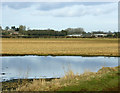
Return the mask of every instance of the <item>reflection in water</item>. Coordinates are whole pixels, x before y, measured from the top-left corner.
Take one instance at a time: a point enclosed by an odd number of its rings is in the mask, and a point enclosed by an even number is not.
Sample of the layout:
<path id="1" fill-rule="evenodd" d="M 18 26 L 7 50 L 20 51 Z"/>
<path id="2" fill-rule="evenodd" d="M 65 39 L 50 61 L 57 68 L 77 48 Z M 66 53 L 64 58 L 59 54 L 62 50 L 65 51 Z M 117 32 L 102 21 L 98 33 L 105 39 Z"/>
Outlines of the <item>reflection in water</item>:
<path id="1" fill-rule="evenodd" d="M 2 58 L 2 73 L 6 73 L 5 74 L 1 76 L 4 76 L 2 77 L 7 79 L 24 78 L 47 78 L 56 77 L 60 77 L 64 76 L 65 72 L 69 70 L 70 68 L 74 73 L 78 73 L 80 74 L 87 70 L 94 72 L 98 71 L 102 66 L 109 67 L 113 67 L 118 65 L 118 58 L 116 57 L 90 57 L 72 56 L 58 56 L 54 57 L 48 56 L 47 57 L 43 56 L 11 56 L 9 57 L 0 57 L 1 60 Z"/>

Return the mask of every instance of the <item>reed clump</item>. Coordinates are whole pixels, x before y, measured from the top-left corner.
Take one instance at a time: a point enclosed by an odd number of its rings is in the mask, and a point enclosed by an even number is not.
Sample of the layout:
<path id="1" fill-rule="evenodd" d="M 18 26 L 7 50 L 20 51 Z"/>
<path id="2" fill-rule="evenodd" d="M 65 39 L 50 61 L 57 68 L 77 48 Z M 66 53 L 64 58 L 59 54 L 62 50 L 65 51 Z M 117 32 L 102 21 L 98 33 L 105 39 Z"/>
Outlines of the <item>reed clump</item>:
<path id="1" fill-rule="evenodd" d="M 113 87 L 111 88 L 117 87 L 118 81 L 118 67 L 104 67 L 102 68 L 97 72 L 86 72 L 80 75 L 76 74 L 73 73 L 72 70 L 69 70 L 65 75 L 65 76 L 59 79 L 54 79 L 50 81 L 45 81 L 44 79 L 34 80 L 30 83 L 26 83 L 26 85 L 22 86 L 17 88 L 16 91 L 59 91 L 57 90 L 64 91 L 72 91 L 73 88 L 73 91 L 77 91 L 78 88 L 78 91 L 84 90 L 88 91 L 87 90 L 95 91 L 96 90 L 104 90 L 110 87 L 110 88 Z M 90 86 L 89 88 L 85 86 Z M 103 85 L 103 86 L 101 85 L 102 83 Z"/>
<path id="2" fill-rule="evenodd" d="M 15 90 L 18 91 L 54 91 L 64 86 L 68 86 L 72 84 L 73 84 L 74 80 L 72 79 L 77 79 L 75 78 L 79 75 L 75 75 L 72 70 L 69 70 L 69 71 L 65 73 L 65 76 L 59 79 L 54 79 L 50 81 L 46 81 L 45 79 L 40 79 L 38 80 L 34 79 L 32 83 L 28 83 L 25 85 L 21 87 L 19 87 Z"/>

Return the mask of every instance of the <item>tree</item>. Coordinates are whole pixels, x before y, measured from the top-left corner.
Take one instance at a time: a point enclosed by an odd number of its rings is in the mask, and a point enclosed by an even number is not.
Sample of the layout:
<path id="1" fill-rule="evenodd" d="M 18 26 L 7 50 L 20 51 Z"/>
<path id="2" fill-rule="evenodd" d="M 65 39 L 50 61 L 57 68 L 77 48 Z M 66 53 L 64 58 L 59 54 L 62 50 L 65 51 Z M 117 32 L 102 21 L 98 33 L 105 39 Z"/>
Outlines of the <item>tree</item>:
<path id="1" fill-rule="evenodd" d="M 2 33 L 2 27 L 0 25 L 0 36 Z"/>
<path id="2" fill-rule="evenodd" d="M 19 27 L 18 29 L 17 27 L 15 31 L 19 31 Z"/>
<path id="3" fill-rule="evenodd" d="M 67 35 L 67 31 L 65 30 L 61 30 L 61 33 L 64 33 L 65 37 Z"/>
<path id="4" fill-rule="evenodd" d="M 15 28 L 17 27 L 13 26 L 10 28 L 15 31 L 17 29 Z"/>
<path id="5" fill-rule="evenodd" d="M 29 28 L 28 26 L 27 31 L 30 30 L 30 26 Z"/>
<path id="6" fill-rule="evenodd" d="M 2 31 L 2 27 L 0 25 L 0 31 Z"/>
<path id="7" fill-rule="evenodd" d="M 20 25 L 19 27 L 19 31 L 26 31 L 26 26 Z"/>
<path id="8" fill-rule="evenodd" d="M 92 31 L 92 34 L 105 34 L 105 32 L 103 31 Z"/>
<path id="9" fill-rule="evenodd" d="M 10 29 L 7 25 L 5 28 L 6 31 Z"/>
<path id="10" fill-rule="evenodd" d="M 68 28 L 64 30 L 67 31 L 67 34 L 84 34 L 85 32 L 83 28 Z"/>

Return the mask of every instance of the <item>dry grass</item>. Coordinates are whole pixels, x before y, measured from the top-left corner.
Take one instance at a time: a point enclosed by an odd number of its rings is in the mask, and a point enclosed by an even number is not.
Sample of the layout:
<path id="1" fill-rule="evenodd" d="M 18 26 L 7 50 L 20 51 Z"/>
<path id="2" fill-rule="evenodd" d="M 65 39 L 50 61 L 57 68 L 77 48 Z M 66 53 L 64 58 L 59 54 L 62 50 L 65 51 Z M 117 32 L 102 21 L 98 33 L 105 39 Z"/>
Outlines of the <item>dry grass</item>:
<path id="1" fill-rule="evenodd" d="M 118 71 L 118 67 L 112 67 L 114 68 L 108 67 L 104 67 L 97 72 L 86 72 L 80 75 L 76 75 L 71 71 L 73 70 L 69 70 L 65 75 L 65 76 L 59 79 L 54 79 L 51 81 L 47 81 L 39 79 L 41 80 L 35 80 L 31 83 L 26 83 L 26 85 L 22 86 L 17 88 L 16 91 L 55 91 L 60 89 L 64 87 L 75 86 L 80 84 L 80 82 L 83 83 L 82 85 L 84 85 L 84 83 L 83 82 L 89 81 L 93 82 L 97 80 L 98 81 L 104 79 L 108 72 L 109 73 L 110 71 L 110 74 L 107 74 L 113 76 L 115 75 L 111 74 L 111 72 L 115 74 L 115 70 L 116 72 Z M 90 80 L 94 79 L 93 80 L 93 81 Z M 103 83 L 105 82 L 100 82 Z M 79 86 L 82 87 L 81 85 Z M 109 79 L 108 77 L 107 79 Z M 112 83 L 114 83 L 113 81 Z M 94 86 L 96 86 L 95 84 Z M 101 87 L 100 85 L 99 87 Z"/>
<path id="2" fill-rule="evenodd" d="M 29 54 L 38 55 L 70 55 L 95 55 L 114 56 L 118 56 L 118 39 L 106 39 L 98 38 L 100 39 L 95 38 L 91 39 L 87 38 L 57 38 L 59 39 L 51 38 L 40 38 L 34 39 L 36 38 L 24 39 L 4 38 L 2 40 L 2 54 L 5 55 L 31 55 Z"/>
<path id="3" fill-rule="evenodd" d="M 36 80 L 34 79 L 32 83 L 27 83 L 22 86 L 20 86 L 15 90 L 18 91 L 54 91 L 64 86 L 68 86 L 72 84 L 73 84 L 74 80 L 72 79 L 75 79 L 79 75 L 75 75 L 72 71 L 71 69 L 70 71 L 66 72 L 65 76 L 59 79 L 54 79 L 51 81 L 46 81 L 43 79 Z"/>

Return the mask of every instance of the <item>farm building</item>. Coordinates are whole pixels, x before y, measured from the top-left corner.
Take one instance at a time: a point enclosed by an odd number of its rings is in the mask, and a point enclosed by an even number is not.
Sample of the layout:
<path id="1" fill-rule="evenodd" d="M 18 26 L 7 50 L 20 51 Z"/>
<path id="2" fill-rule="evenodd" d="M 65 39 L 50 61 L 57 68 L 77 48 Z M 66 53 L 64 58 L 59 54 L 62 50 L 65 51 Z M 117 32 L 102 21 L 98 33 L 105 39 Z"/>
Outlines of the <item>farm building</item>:
<path id="1" fill-rule="evenodd" d="M 81 34 L 71 34 L 73 35 L 68 35 L 66 36 L 73 37 L 81 37 L 83 35 Z"/>
<path id="2" fill-rule="evenodd" d="M 94 36 L 90 33 L 85 33 L 87 34 L 83 34 L 82 37 L 85 38 L 90 38 Z"/>
<path id="3" fill-rule="evenodd" d="M 109 34 L 94 34 L 95 37 L 105 37 Z"/>

